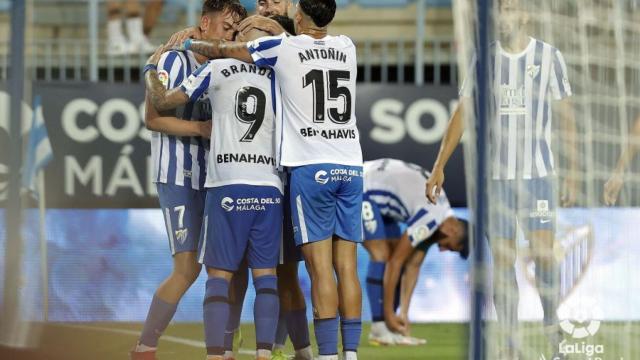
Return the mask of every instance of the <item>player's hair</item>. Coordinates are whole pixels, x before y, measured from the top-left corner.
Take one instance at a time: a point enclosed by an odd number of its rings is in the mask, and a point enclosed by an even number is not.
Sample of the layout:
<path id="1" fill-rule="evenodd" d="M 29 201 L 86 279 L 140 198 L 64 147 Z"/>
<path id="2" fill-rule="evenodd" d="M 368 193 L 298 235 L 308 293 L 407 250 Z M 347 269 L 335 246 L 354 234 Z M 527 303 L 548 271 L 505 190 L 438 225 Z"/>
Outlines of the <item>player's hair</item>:
<path id="1" fill-rule="evenodd" d="M 461 224 L 464 230 L 464 234 L 461 240 L 462 246 L 462 248 L 459 253 L 461 258 L 466 259 L 468 258 L 470 250 L 469 237 L 469 223 L 467 220 L 458 218 L 458 220 Z"/>
<path id="2" fill-rule="evenodd" d="M 210 13 L 230 11 L 239 15 L 241 19 L 247 18 L 247 11 L 245 7 L 237 0 L 204 0 L 201 14 L 204 15 Z"/>
<path id="3" fill-rule="evenodd" d="M 336 0 L 300 0 L 299 5 L 303 12 L 312 19 L 316 26 L 323 27 L 327 26 L 333 19 L 335 15 L 336 11 Z"/>
<path id="4" fill-rule="evenodd" d="M 286 16 L 280 15 L 274 15 L 270 17 L 270 18 L 274 20 L 280 24 L 286 32 L 292 35 L 295 35 L 295 28 L 294 21 L 290 18 Z"/>

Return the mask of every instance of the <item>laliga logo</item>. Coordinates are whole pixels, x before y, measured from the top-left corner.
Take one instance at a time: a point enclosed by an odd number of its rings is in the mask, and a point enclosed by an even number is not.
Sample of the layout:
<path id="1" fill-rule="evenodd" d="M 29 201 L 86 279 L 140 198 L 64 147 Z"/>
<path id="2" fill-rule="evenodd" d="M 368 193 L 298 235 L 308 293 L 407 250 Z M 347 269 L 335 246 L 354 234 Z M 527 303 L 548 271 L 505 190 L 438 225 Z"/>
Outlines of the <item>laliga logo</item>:
<path id="1" fill-rule="evenodd" d="M 233 210 L 234 208 L 234 204 L 233 206 L 234 200 L 228 197 L 224 197 L 221 202 L 221 206 L 225 211 L 229 212 Z"/>
<path id="2" fill-rule="evenodd" d="M 324 185 L 325 183 L 326 185 L 329 180 L 327 176 L 328 175 L 326 171 L 322 170 L 319 170 L 315 175 L 315 181 L 318 183 Z"/>
<path id="3" fill-rule="evenodd" d="M 572 309 L 568 319 L 565 319 L 560 322 L 561 329 L 576 339 L 582 339 L 596 334 L 600 327 L 602 321 L 594 319 L 602 318 L 601 310 L 595 305 L 589 306 L 577 306 Z"/>

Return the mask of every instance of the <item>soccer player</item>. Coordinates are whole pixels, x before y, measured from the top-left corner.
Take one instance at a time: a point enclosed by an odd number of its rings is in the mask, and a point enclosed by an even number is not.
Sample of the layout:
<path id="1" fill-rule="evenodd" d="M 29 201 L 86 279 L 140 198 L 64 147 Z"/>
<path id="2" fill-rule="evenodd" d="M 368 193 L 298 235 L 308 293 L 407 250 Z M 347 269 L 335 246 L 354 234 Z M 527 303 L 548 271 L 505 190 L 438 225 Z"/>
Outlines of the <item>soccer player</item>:
<path id="1" fill-rule="evenodd" d="M 604 186 L 604 193 L 603 197 L 606 205 L 611 206 L 615 205 L 619 196 L 619 194 L 624 182 L 624 172 L 637 153 L 639 149 L 638 141 L 640 140 L 640 117 L 637 118 L 630 135 L 629 142 L 621 154 L 613 173 Z"/>
<path id="2" fill-rule="evenodd" d="M 465 259 L 468 255 L 467 222 L 456 219 L 445 194 L 441 192 L 437 204 L 430 203 L 425 197 L 415 195 L 422 193 L 424 181 L 429 178 L 429 173 L 417 165 L 394 159 L 381 159 L 364 162 L 364 176 L 363 225 L 365 237 L 364 245 L 371 257 L 368 269 L 366 286 L 373 318 L 369 340 L 375 344 L 388 345 L 398 344 L 413 345 L 424 343 L 418 339 L 389 332 L 385 320 L 394 331 L 409 333 L 408 310 L 411 296 L 414 291 L 420 267 L 430 246 L 438 243 L 441 251 L 457 251 Z M 401 289 L 401 314 L 397 317 L 394 305 L 397 286 L 403 269 Z M 401 230 L 402 223 L 407 225 L 406 231 Z"/>
<path id="3" fill-rule="evenodd" d="M 179 110 L 157 112 L 147 96 L 145 111 L 145 124 L 152 132 L 151 149 L 155 176 L 160 204 L 166 225 L 173 262 L 173 270 L 169 277 L 158 287 L 151 304 L 138 344 L 130 353 L 131 359 L 154 359 L 159 338 L 175 314 L 178 302 L 200 273 L 201 267 L 197 258 L 198 244 L 203 217 L 205 196 L 204 185 L 206 173 L 206 159 L 211 128 L 211 109 L 208 99 L 195 98 Z M 230 0 L 206 0 L 203 4 L 200 25 L 204 38 L 232 39 L 234 23 L 241 19 L 243 9 Z M 207 59 L 191 52 L 171 51 L 163 54 L 159 61 L 158 72 L 163 87 L 175 88 Z"/>
<path id="4" fill-rule="evenodd" d="M 558 329 L 557 312 L 559 301 L 559 267 L 553 255 L 554 243 L 556 199 L 556 179 L 551 141 L 552 105 L 556 105 L 559 111 L 563 140 L 568 157 L 569 173 L 563 182 L 561 202 L 562 206 L 570 206 L 575 202 L 577 161 L 576 148 L 576 130 L 573 108 L 569 99 L 572 94 L 565 62 L 559 50 L 540 40 L 529 37 L 526 32 L 528 17 L 526 9 L 530 2 L 518 0 L 500 0 L 498 4 L 499 10 L 497 30 L 500 39 L 493 45 L 488 79 L 494 84 L 492 107 L 489 167 L 492 177 L 488 185 L 491 207 L 489 217 L 489 232 L 494 264 L 494 301 L 502 334 L 498 337 L 503 359 L 517 359 L 517 319 L 518 291 L 514 267 L 516 252 L 516 222 L 521 226 L 530 244 L 536 267 L 536 280 L 544 311 L 544 322 L 550 342 L 557 352 L 561 334 Z M 461 90 L 462 101 L 451 118 L 430 177 L 426 185 L 426 196 L 435 204 L 444 181 L 444 167 L 460 140 L 463 130 L 463 111 L 474 108 L 467 103 L 475 90 L 471 73 Z M 475 60 L 472 65 L 475 70 Z"/>
<path id="5" fill-rule="evenodd" d="M 300 0 L 297 6 L 294 20 L 297 36 L 289 37 L 285 34 L 263 38 L 248 43 L 215 41 L 211 42 L 188 40 L 182 46 L 212 58 L 226 57 L 273 68 L 279 85 L 276 90 L 278 156 L 279 164 L 288 168 L 291 192 L 290 196 L 296 242 L 301 248 L 312 283 L 312 301 L 314 308 L 314 327 L 321 360 L 338 358 L 338 329 L 341 324 L 344 356 L 346 360 L 356 359 L 361 329 L 361 293 L 356 264 L 356 244 L 362 240 L 361 218 L 362 206 L 362 157 L 354 108 L 357 64 L 355 47 L 350 39 L 344 36 L 329 36 L 326 28 L 335 16 L 336 6 L 335 0 Z M 341 317 L 338 321 L 338 309 Z"/>

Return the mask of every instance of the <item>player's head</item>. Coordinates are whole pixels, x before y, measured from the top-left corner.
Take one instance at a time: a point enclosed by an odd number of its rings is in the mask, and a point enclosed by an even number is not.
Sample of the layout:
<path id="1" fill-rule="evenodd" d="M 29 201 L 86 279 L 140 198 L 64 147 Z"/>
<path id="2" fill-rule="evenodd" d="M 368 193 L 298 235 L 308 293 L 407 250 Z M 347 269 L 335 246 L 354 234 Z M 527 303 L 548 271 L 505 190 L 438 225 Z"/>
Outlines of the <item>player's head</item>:
<path id="1" fill-rule="evenodd" d="M 440 250 L 443 251 L 451 251 L 458 252 L 462 258 L 466 259 L 469 254 L 468 222 L 463 219 L 458 219 L 454 217 L 448 217 L 441 225 L 438 229 L 439 234 L 437 242 Z"/>
<path id="2" fill-rule="evenodd" d="M 250 30 L 243 33 L 238 33 L 235 41 L 246 42 L 250 41 L 266 36 L 270 36 L 271 34 L 262 30 L 255 28 L 250 29 Z M 295 30 L 294 29 L 293 20 L 285 16 L 275 15 L 270 17 L 281 25 L 286 32 L 291 33 Z"/>
<path id="3" fill-rule="evenodd" d="M 497 30 L 498 34 L 501 39 L 509 39 L 526 27 L 529 18 L 525 3 L 529 0 L 498 0 Z"/>
<path id="4" fill-rule="evenodd" d="M 204 0 L 201 13 L 200 28 L 203 39 L 219 39 L 232 40 L 235 33 L 236 24 L 248 16 L 246 9 L 242 6 L 238 0 Z"/>
<path id="5" fill-rule="evenodd" d="M 301 33 L 300 29 L 307 28 L 325 29 L 330 24 L 334 17 L 336 12 L 336 0 L 300 0 L 297 6 L 294 21 L 296 28 L 296 33 Z"/>
<path id="6" fill-rule="evenodd" d="M 257 14 L 262 16 L 269 17 L 275 15 L 288 16 L 288 11 L 291 6 L 291 0 L 257 0 Z"/>

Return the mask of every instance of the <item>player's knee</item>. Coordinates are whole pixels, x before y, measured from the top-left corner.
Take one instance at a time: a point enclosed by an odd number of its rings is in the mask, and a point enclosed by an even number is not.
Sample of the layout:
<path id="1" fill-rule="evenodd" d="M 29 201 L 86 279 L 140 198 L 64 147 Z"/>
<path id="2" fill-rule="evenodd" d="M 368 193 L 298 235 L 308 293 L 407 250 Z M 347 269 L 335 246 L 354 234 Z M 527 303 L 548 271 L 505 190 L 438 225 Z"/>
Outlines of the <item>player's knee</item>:
<path id="1" fill-rule="evenodd" d="M 199 264 L 189 267 L 182 268 L 178 269 L 175 269 L 171 276 L 176 279 L 175 280 L 180 282 L 189 286 L 195 282 L 199 275 L 201 270 L 201 265 Z"/>

